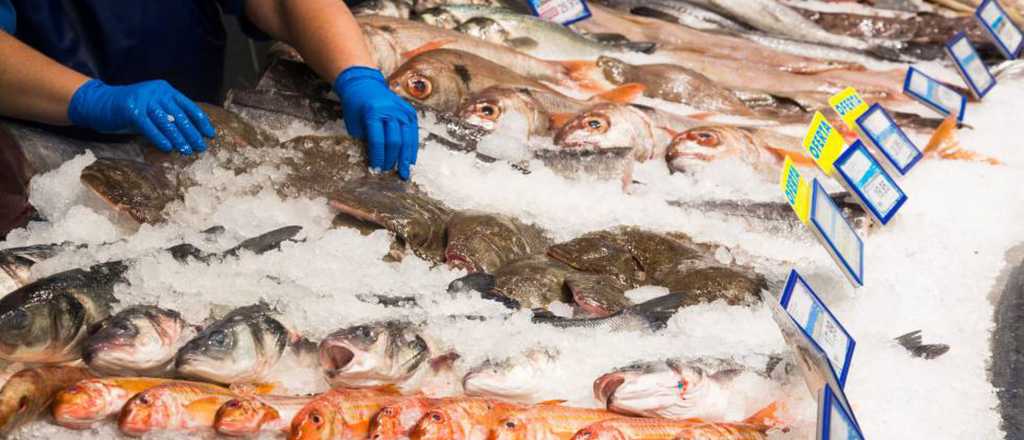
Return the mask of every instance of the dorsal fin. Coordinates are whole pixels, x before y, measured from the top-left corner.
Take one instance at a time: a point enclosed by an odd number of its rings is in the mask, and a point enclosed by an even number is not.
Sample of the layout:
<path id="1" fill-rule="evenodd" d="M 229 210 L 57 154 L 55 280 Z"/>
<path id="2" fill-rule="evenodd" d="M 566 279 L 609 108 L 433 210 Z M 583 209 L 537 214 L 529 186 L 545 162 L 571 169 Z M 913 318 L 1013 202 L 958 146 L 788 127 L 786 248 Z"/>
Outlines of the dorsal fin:
<path id="1" fill-rule="evenodd" d="M 449 38 L 434 40 L 426 43 L 412 50 L 402 53 L 402 59 L 407 60 L 426 52 L 441 48 L 456 41 L 455 39 Z"/>

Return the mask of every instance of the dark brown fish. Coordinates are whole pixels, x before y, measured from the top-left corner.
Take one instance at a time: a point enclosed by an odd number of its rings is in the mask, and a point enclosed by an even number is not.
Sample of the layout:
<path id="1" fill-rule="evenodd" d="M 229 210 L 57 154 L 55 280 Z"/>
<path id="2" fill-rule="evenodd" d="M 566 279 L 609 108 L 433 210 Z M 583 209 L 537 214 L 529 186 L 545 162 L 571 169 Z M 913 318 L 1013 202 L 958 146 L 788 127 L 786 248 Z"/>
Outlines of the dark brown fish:
<path id="1" fill-rule="evenodd" d="M 523 256 L 540 252 L 551 244 L 550 240 L 540 228 L 507 216 L 473 211 L 462 211 L 452 216 L 447 225 L 447 244 L 445 252 L 445 261 L 452 267 L 463 268 L 473 272 L 481 271 L 491 273 L 507 263 Z"/>

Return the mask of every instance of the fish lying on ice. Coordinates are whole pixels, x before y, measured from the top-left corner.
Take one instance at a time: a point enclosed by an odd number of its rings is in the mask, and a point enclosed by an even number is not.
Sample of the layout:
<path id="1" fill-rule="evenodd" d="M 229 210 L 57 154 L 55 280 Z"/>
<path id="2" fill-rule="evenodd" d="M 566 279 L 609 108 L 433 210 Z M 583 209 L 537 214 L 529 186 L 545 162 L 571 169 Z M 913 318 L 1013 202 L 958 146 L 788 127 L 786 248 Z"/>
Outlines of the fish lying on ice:
<path id="1" fill-rule="evenodd" d="M 508 358 L 494 360 L 489 359 L 480 365 L 470 370 L 463 378 L 463 388 L 466 394 L 472 396 L 492 398 L 521 403 L 536 403 L 547 399 L 541 399 L 541 379 L 553 368 L 558 356 L 557 350 L 542 348 L 536 348 Z"/>
<path id="2" fill-rule="evenodd" d="M 230 390 L 213 384 L 181 381 L 172 381 L 145 390 L 130 398 L 125 404 L 119 415 L 118 425 L 122 433 L 131 436 L 141 436 L 152 431 L 195 431 L 212 427 L 216 411 L 226 402 L 238 396 Z"/>
<path id="3" fill-rule="evenodd" d="M 607 410 L 561 406 L 552 402 L 531 407 L 499 422 L 492 431 L 492 440 L 536 440 L 540 439 L 561 440 L 571 439 L 574 434 L 590 425 L 601 421 L 624 417 Z"/>
<path id="4" fill-rule="evenodd" d="M 104 378 L 87 379 L 79 381 L 59 392 L 55 399 L 52 410 L 53 417 L 56 423 L 64 427 L 74 429 L 87 429 L 105 420 L 113 418 L 119 413 L 129 399 L 144 391 L 157 386 L 169 383 L 169 379 L 138 377 L 110 377 Z"/>
<path id="5" fill-rule="evenodd" d="M 82 357 L 86 364 L 92 369 L 103 374 L 124 376 L 139 375 L 165 377 L 174 374 L 174 361 L 177 351 L 197 334 L 197 329 L 185 321 L 178 312 L 154 306 L 139 305 L 127 308 L 101 322 L 98 328 L 83 342 Z"/>
<path id="6" fill-rule="evenodd" d="M 620 440 L 624 439 L 643 440 L 673 439 L 682 440 L 768 440 L 768 431 L 782 424 L 777 413 L 780 409 L 778 403 L 773 403 L 739 423 L 719 422 L 708 422 L 701 419 L 684 419 L 680 420 L 649 418 L 613 418 L 594 423 L 580 430 L 573 435 L 572 440 Z"/>
<path id="7" fill-rule="evenodd" d="M 524 406 L 490 399 L 464 397 L 447 400 L 428 411 L 417 424 L 411 433 L 410 438 L 414 440 L 446 440 L 450 439 L 483 440 L 489 438 L 492 429 L 502 420 L 523 410 Z"/>
<path id="8" fill-rule="evenodd" d="M 298 396 L 259 395 L 240 397 L 225 402 L 217 411 L 213 424 L 214 429 L 218 434 L 234 437 L 243 437 L 257 435 L 263 432 L 270 432 L 275 433 L 288 431 L 290 422 L 301 409 L 318 397 L 316 395 Z"/>
<path id="9" fill-rule="evenodd" d="M 403 398 L 390 390 L 362 389 L 350 389 L 338 388 L 327 392 L 315 398 L 298 412 L 290 422 L 288 440 L 311 440 L 360 439 L 367 438 L 370 420 L 384 407 L 398 401 Z"/>
<path id="10" fill-rule="evenodd" d="M 492 272 L 507 263 L 523 256 L 539 252 L 548 247 L 552 242 L 541 229 L 533 225 L 525 224 L 511 217 L 474 211 L 461 211 L 452 216 L 447 225 L 447 242 L 445 252 L 445 261 L 451 267 L 462 268 L 472 272 L 481 271 Z"/>
<path id="11" fill-rule="evenodd" d="M 5 436 L 17 428 L 34 419 L 47 409 L 54 398 L 59 391 L 82 380 L 93 378 L 94 374 L 81 367 L 53 366 L 21 370 L 10 377 L 0 389 L 0 435 Z"/>

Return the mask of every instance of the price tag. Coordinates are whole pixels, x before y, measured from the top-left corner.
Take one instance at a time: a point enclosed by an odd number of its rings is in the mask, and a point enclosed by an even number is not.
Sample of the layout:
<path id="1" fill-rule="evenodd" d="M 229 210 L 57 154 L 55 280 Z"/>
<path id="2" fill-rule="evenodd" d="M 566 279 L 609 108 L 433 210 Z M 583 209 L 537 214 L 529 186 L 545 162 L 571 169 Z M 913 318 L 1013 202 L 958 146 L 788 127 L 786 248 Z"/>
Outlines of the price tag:
<path id="1" fill-rule="evenodd" d="M 789 203 L 798 217 L 804 224 L 808 223 L 810 212 L 810 186 L 802 177 L 794 165 L 792 159 L 787 156 L 784 163 L 780 179 L 780 185 Z"/>
<path id="2" fill-rule="evenodd" d="M 1011 21 L 1003 8 L 994 0 L 984 0 L 975 12 L 975 16 L 1004 57 L 1011 60 L 1016 59 L 1024 46 L 1024 35 L 1018 27 Z"/>
<path id="3" fill-rule="evenodd" d="M 856 194 L 859 201 L 875 219 L 885 226 L 898 210 L 906 202 L 907 197 L 895 182 L 870 153 L 862 142 L 858 140 L 837 159 L 835 166 L 840 177 L 840 181 L 846 189 Z"/>
<path id="4" fill-rule="evenodd" d="M 964 33 L 960 32 L 951 39 L 946 45 L 947 54 L 951 57 L 957 70 L 968 85 L 972 93 L 980 99 L 984 97 L 996 84 L 996 80 L 982 61 L 975 48 Z"/>
<path id="5" fill-rule="evenodd" d="M 854 88 L 849 87 L 829 98 L 829 105 L 834 109 L 848 127 L 856 130 L 856 120 L 868 110 L 869 106 L 860 96 Z"/>
<path id="6" fill-rule="evenodd" d="M 560 23 L 566 26 L 591 17 L 591 13 L 586 0 L 529 0 L 528 2 L 533 14 L 545 20 Z"/>
<path id="7" fill-rule="evenodd" d="M 833 171 L 833 163 L 846 146 L 841 134 L 836 131 L 829 123 L 820 111 L 815 113 L 803 142 L 803 146 L 809 153 L 826 175 L 831 175 Z"/>
<path id="8" fill-rule="evenodd" d="M 885 109 L 878 104 L 874 104 L 856 120 L 856 124 L 863 138 L 879 150 L 900 174 L 904 175 L 923 157 L 923 153 L 915 146 L 908 136 L 904 133 Z"/>
<path id="9" fill-rule="evenodd" d="M 911 66 L 907 72 L 904 84 L 904 93 L 910 96 L 943 115 L 956 114 L 958 121 L 963 121 L 966 104 L 966 98 L 947 86 L 937 81 Z"/>
<path id="10" fill-rule="evenodd" d="M 782 307 L 808 338 L 815 342 L 825 354 L 831 371 L 840 386 L 844 386 L 855 347 L 855 341 L 807 283 L 796 271 L 792 269 L 780 300 Z"/>
<path id="11" fill-rule="evenodd" d="M 816 440 L 864 440 L 864 437 L 842 390 L 827 386 L 820 391 L 818 401 L 818 419 Z"/>
<path id="12" fill-rule="evenodd" d="M 812 184 L 810 211 L 809 217 L 812 231 L 823 244 L 849 281 L 856 287 L 863 286 L 863 242 L 849 222 L 844 218 L 840 209 L 831 199 L 819 182 L 815 179 Z"/>

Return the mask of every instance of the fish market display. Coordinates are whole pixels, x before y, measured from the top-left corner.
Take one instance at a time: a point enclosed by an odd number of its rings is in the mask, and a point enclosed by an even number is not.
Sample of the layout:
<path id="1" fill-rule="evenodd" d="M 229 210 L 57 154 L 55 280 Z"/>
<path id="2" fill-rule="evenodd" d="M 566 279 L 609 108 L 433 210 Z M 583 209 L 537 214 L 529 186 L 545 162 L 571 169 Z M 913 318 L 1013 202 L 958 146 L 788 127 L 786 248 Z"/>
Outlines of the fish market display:
<path id="1" fill-rule="evenodd" d="M 1014 360 L 1012 295 L 1019 273 L 998 273 L 1020 259 L 1022 154 L 1014 134 L 1023 93 L 1021 61 L 1006 61 L 972 12 L 980 2 L 961 0 L 851 2 L 808 0 L 592 0 L 588 18 L 566 25 L 545 19 L 521 0 L 368 0 L 351 9 L 389 88 L 417 109 L 421 143 L 411 182 L 368 168 L 367 145 L 346 132 L 332 84 L 320 78 L 291 46 L 274 42 L 257 76 L 226 92 L 225 102 L 200 104 L 218 132 L 203 155 L 164 154 L 130 133 L 83 141 L 6 118 L 0 125 L 16 142 L 36 216 L 0 241 L 0 435 L 12 439 L 128 438 L 212 438 L 422 440 L 701 440 L 804 439 L 816 435 L 817 380 L 780 330 L 776 310 L 791 270 L 796 269 L 854 340 L 855 354 L 844 388 L 864 432 L 879 438 L 1015 438 Z M 883 169 L 909 197 L 891 223 L 881 224 L 857 191 L 823 172 L 805 143 L 808 125 L 819 111 L 848 145 L 859 139 Z M 946 43 L 960 31 L 969 38 L 998 84 L 984 99 L 970 95 L 963 118 L 936 113 L 903 92 L 909 65 L 967 96 L 948 58 Z M 913 169 L 890 169 L 892 159 L 838 116 L 833 96 L 852 86 L 868 105 L 880 104 L 921 154 Z M 851 287 L 807 230 L 827 221 L 825 194 L 858 236 L 867 273 L 863 286 Z M 778 183 L 788 158 L 806 181 L 817 181 L 814 222 L 800 221 Z M 1022 16 L 1020 2 L 1002 1 L 1010 20 Z M 1005 293 L 985 290 L 1009 278 Z M 789 296 L 790 313 L 802 305 Z"/>

